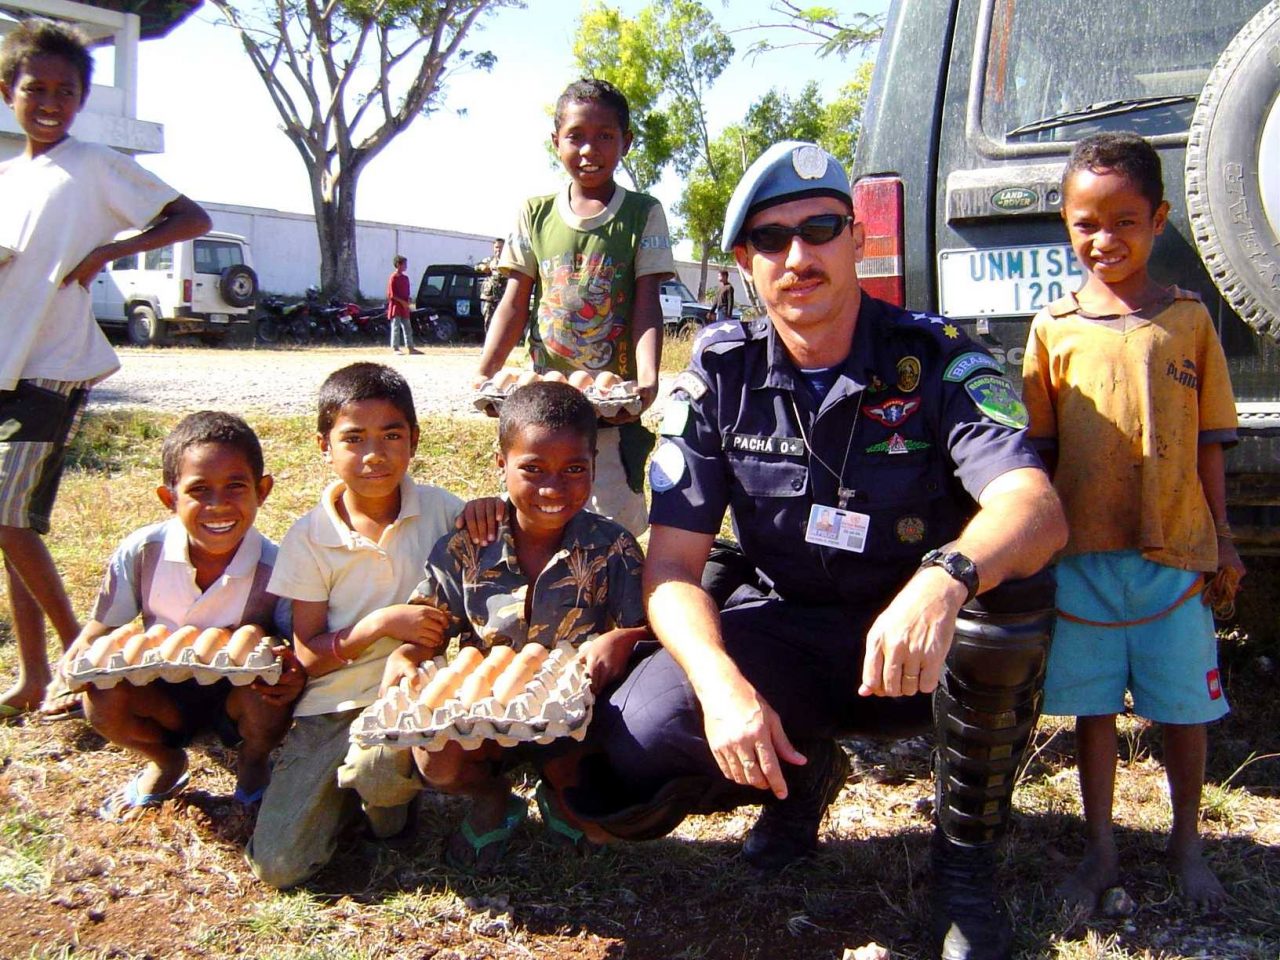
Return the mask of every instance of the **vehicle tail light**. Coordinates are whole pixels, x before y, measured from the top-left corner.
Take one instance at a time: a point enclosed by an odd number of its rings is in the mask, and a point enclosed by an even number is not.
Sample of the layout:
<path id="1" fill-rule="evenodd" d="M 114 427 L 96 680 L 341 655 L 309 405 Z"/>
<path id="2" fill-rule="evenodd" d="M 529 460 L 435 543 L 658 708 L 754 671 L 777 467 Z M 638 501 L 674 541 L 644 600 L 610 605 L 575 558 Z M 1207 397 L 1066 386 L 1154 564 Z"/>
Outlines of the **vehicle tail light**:
<path id="1" fill-rule="evenodd" d="M 859 284 L 868 294 L 898 306 L 905 306 L 903 183 L 900 178 L 891 176 L 874 176 L 860 179 L 853 187 L 852 193 L 854 208 L 858 221 L 863 224 L 865 240 L 863 259 L 858 268 Z"/>
<path id="2" fill-rule="evenodd" d="M 192 279 L 184 279 L 182 287 L 182 301 L 188 304 L 192 302 Z"/>

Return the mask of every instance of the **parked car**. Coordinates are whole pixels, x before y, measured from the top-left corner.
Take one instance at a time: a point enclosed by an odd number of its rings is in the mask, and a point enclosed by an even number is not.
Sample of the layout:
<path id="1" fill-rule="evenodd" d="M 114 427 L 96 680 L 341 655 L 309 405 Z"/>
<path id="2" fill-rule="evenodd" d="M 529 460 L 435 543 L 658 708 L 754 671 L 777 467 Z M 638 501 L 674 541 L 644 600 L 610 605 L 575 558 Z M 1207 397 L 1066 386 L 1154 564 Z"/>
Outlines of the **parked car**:
<path id="1" fill-rule="evenodd" d="M 690 335 L 694 333 L 709 321 L 712 312 L 709 306 L 698 302 L 686 285 L 677 278 L 669 278 L 660 282 L 659 295 L 663 316 L 664 332 L 669 334 Z"/>
<path id="2" fill-rule="evenodd" d="M 423 273 L 416 295 L 415 306 L 434 315 L 433 328 L 436 332 L 433 337 L 438 343 L 457 339 L 459 335 L 484 337 L 483 320 L 480 297 L 480 282 L 485 277 L 468 264 L 439 264 L 428 266 Z"/>
<path id="3" fill-rule="evenodd" d="M 98 275 L 92 286 L 93 309 L 100 326 L 125 328 L 130 342 L 141 345 L 162 343 L 174 336 L 196 334 L 213 343 L 223 338 L 232 324 L 251 322 L 259 286 L 246 238 L 233 234 L 212 231 L 204 236 L 115 260 Z"/>
<path id="4" fill-rule="evenodd" d="M 1242 442 L 1227 454 L 1230 519 L 1243 554 L 1280 554 L 1280 220 L 1280 102 L 1276 98 L 1276 50 L 1280 50 L 1280 3 L 1251 0 L 1107 0 L 1084 10 L 1052 0 L 894 0 L 888 15 L 853 168 L 855 206 L 868 234 L 866 256 L 859 271 L 865 289 L 892 302 L 942 312 L 956 319 L 991 350 L 1018 382 L 1031 317 L 1041 306 L 1079 287 L 1083 277 L 1061 222 L 1059 186 L 1066 158 L 1076 140 L 1103 130 L 1130 130 L 1149 138 L 1161 156 L 1171 216 L 1153 251 L 1151 273 L 1160 283 L 1174 283 L 1201 293 L 1225 348 L 1240 413 Z M 1250 593 L 1263 586 L 1254 574 Z"/>

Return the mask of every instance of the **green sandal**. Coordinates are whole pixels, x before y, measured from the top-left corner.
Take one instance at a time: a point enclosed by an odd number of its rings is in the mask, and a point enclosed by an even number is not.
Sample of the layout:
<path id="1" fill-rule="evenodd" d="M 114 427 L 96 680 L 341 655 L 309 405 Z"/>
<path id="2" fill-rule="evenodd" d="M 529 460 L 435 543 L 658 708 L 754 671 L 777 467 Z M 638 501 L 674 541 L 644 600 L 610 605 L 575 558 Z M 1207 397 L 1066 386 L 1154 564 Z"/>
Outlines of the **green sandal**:
<path id="1" fill-rule="evenodd" d="M 552 834 L 552 842 L 565 846 L 584 856 L 588 855 L 594 851 L 598 845 L 589 840 L 583 831 L 574 826 L 565 818 L 553 793 L 547 787 L 545 781 L 540 781 L 535 791 L 535 798 L 544 826 Z"/>
<path id="2" fill-rule="evenodd" d="M 509 798 L 505 816 L 500 825 L 482 834 L 477 835 L 468 818 L 464 818 L 458 831 L 454 833 L 446 847 L 444 860 L 455 869 L 478 873 L 489 873 L 495 868 L 505 852 L 508 843 L 515 831 L 528 817 L 527 802 L 513 794 Z M 458 852 L 459 847 L 467 852 L 465 856 Z"/>

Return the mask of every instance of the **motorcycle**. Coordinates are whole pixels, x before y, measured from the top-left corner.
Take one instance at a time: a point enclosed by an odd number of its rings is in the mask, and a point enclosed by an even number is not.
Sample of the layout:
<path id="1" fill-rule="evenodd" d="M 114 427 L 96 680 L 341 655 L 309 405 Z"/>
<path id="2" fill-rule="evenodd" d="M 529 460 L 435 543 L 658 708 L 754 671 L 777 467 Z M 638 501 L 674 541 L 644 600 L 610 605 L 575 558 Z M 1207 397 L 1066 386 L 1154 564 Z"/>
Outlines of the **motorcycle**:
<path id="1" fill-rule="evenodd" d="M 439 314 L 427 308 L 419 308 L 411 312 L 411 325 L 415 339 L 423 343 L 445 344 L 458 339 L 458 325 L 456 319 L 446 314 Z"/>
<path id="2" fill-rule="evenodd" d="M 342 343 L 350 343 L 360 332 L 353 321 L 350 310 L 355 307 L 358 314 L 359 308 L 355 305 L 344 303 L 336 298 L 331 298 L 327 306 L 320 306 L 313 302 L 310 310 L 312 338 L 319 342 L 336 341 Z"/>
<path id="3" fill-rule="evenodd" d="M 257 323 L 257 338 L 265 343 L 272 344 L 282 342 L 300 345 L 307 343 L 311 338 L 310 304 L 305 300 L 289 304 L 279 297 L 269 297 L 259 300 L 259 307 L 266 312 L 259 316 Z"/>
<path id="4" fill-rule="evenodd" d="M 359 336 L 374 343 L 384 343 L 388 340 L 390 330 L 384 307 L 363 308 L 354 303 L 342 304 L 342 310 L 352 327 L 354 336 Z"/>

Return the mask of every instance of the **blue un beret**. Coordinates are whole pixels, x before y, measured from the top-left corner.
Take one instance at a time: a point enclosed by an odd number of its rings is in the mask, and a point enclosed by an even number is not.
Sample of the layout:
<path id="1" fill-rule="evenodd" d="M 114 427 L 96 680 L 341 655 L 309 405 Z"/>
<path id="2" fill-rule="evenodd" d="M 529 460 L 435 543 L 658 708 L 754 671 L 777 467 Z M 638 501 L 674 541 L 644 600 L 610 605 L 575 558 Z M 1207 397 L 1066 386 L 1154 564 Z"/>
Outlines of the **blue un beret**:
<path id="1" fill-rule="evenodd" d="M 833 196 L 846 202 L 852 207 L 848 177 L 836 158 L 816 144 L 799 141 L 782 141 L 770 147 L 753 162 L 737 185 L 727 206 L 722 241 L 724 249 L 730 249 L 741 239 L 739 235 L 748 218 L 763 209 L 792 200 L 815 196 Z"/>

